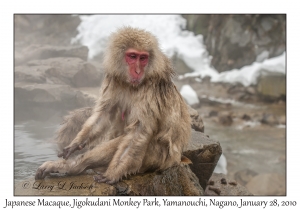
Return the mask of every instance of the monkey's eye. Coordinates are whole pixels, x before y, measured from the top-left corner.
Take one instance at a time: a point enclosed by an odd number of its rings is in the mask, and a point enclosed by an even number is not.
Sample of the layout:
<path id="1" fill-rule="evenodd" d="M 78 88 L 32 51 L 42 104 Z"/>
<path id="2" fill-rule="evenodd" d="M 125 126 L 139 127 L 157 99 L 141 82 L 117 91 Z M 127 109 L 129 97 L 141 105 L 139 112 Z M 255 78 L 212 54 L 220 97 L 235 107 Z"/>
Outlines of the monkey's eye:
<path id="1" fill-rule="evenodd" d="M 128 56 L 132 59 L 135 59 L 136 57 L 136 55 L 135 54 L 131 54 Z"/>
<path id="2" fill-rule="evenodd" d="M 143 61 L 148 58 L 147 57 L 147 56 L 142 56 L 141 55 L 140 60 Z"/>

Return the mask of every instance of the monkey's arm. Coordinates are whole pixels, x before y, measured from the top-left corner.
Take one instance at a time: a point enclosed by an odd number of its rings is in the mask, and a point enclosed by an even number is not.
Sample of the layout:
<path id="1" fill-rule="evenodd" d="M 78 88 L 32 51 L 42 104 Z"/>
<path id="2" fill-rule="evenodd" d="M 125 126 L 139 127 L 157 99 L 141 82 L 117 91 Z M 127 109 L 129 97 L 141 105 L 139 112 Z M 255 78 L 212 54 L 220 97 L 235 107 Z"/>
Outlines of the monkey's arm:
<path id="1" fill-rule="evenodd" d="M 87 120 L 84 124 L 81 130 L 77 135 L 73 141 L 66 147 L 64 148 L 62 153 L 57 156 L 59 157 L 63 157 L 64 159 L 68 159 L 68 158 L 74 151 L 83 149 L 84 148 L 86 144 L 91 142 L 95 139 L 100 136 L 105 129 L 107 125 L 105 122 L 107 120 L 108 116 L 103 112 L 94 112 Z"/>
<path id="2" fill-rule="evenodd" d="M 86 121 L 82 127 L 81 131 L 77 134 L 73 141 L 66 147 L 64 148 L 62 153 L 57 156 L 66 159 L 75 151 L 84 148 L 87 143 L 91 142 L 101 135 L 106 129 L 109 124 L 110 120 L 110 116 L 115 114 L 117 112 L 117 108 L 115 104 L 111 103 L 113 95 L 109 89 L 109 82 L 107 78 L 103 81 L 101 86 L 100 95 L 98 100 L 93 110 L 92 114 Z"/>

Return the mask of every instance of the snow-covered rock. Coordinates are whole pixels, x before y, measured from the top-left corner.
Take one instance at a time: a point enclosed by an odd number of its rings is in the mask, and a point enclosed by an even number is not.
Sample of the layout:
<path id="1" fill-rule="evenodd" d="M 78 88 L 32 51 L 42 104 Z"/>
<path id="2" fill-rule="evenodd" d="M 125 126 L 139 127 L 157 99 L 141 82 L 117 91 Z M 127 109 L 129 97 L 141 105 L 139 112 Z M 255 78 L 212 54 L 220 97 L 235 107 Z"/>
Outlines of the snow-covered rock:
<path id="1" fill-rule="evenodd" d="M 196 104 L 201 102 L 199 100 L 197 94 L 194 90 L 190 85 L 183 85 L 180 91 L 181 94 L 188 104 L 191 105 Z"/>

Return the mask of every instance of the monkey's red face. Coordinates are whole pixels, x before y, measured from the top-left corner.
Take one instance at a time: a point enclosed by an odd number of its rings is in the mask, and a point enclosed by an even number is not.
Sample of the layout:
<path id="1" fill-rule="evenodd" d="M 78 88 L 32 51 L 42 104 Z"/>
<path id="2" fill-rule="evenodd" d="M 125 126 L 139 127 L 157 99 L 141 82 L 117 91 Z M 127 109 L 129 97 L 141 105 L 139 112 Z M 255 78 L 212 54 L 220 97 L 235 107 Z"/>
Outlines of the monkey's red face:
<path id="1" fill-rule="evenodd" d="M 149 53 L 145 51 L 139 51 L 133 48 L 129 48 L 125 53 L 125 60 L 128 65 L 129 69 L 130 83 L 134 85 L 139 85 L 144 77 L 145 72 L 144 71 L 145 68 L 148 63 L 149 59 Z"/>

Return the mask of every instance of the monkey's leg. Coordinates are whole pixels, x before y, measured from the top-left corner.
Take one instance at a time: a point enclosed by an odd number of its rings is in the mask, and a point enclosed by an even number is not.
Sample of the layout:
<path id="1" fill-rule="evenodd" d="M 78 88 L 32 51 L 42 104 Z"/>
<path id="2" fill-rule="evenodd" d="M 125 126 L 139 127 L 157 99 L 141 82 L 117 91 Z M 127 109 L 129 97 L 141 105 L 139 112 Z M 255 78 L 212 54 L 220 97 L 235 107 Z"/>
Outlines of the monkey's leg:
<path id="1" fill-rule="evenodd" d="M 105 182 L 111 184 L 116 182 L 120 180 L 124 175 L 131 174 L 138 172 L 142 165 L 144 157 L 146 153 L 149 142 L 149 140 L 152 138 L 148 135 L 132 132 L 123 137 L 123 138 L 120 142 L 120 144 L 111 162 L 110 163 L 106 172 L 95 177 L 95 181 L 100 182 Z"/>
<path id="2" fill-rule="evenodd" d="M 119 137 L 107 142 L 104 142 L 91 150 L 90 150 L 83 154 L 78 156 L 73 159 L 68 160 L 60 159 L 56 161 L 48 161 L 42 164 L 37 170 L 35 177 L 35 179 L 42 179 L 46 176 L 51 173 L 61 173 L 74 174 L 78 174 L 84 171 L 84 170 L 99 167 L 107 167 L 116 151 L 122 139 L 123 138 Z"/>

